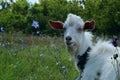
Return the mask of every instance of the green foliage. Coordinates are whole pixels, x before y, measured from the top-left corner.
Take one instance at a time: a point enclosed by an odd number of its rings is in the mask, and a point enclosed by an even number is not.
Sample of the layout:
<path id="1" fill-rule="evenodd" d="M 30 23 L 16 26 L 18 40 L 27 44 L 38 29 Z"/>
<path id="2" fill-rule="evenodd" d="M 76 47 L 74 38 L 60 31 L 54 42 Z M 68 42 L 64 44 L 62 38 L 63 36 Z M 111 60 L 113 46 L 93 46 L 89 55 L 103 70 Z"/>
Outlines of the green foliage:
<path id="1" fill-rule="evenodd" d="M 28 0 L 16 0 L 16 2 L 11 1 L 10 3 L 6 2 L 3 0 L 1 2 L 0 0 L 0 5 L 2 8 L 0 11 L 0 26 L 2 26 L 5 28 L 6 32 L 14 32 L 19 31 L 24 33 L 31 34 L 35 32 L 36 31 L 32 26 L 32 21 L 35 20 L 39 22 L 39 29 L 45 34 L 58 35 L 62 35 L 62 31 L 53 31 L 48 24 L 48 20 L 60 20 L 64 22 L 66 17 L 68 13 L 73 13 L 79 15 L 85 20 L 90 20 L 92 19 L 96 21 L 96 29 L 94 30 L 97 34 L 101 34 L 101 33 L 113 35 L 114 34 L 116 35 L 120 33 L 120 0 L 88 0 L 84 1 L 74 0 L 66 1 L 68 0 L 40 0 L 40 3 L 31 4 L 26 1 Z M 81 4 L 85 4 L 85 8 L 82 7 Z"/>
<path id="2" fill-rule="evenodd" d="M 112 35 L 114 34 L 117 35 L 120 33 L 120 27 L 119 22 L 120 22 L 119 18 L 120 20 L 120 14 L 119 16 L 120 11 L 120 7 L 119 9 L 120 3 L 119 5 L 120 1 L 118 0 L 113 0 L 115 1 L 111 0 L 96 0 L 98 1 L 94 0 L 87 0 L 86 3 L 86 14 L 84 15 L 88 15 L 89 20 L 91 18 L 95 20 L 96 22 L 96 32 L 98 33 L 102 33 Z M 89 12 L 89 16 L 88 14 Z"/>
<path id="3" fill-rule="evenodd" d="M 74 62 L 73 61 L 69 61 L 69 55 L 65 48 L 65 46 L 63 43 L 63 38 L 45 36 L 41 36 L 39 37 L 35 36 L 31 36 L 21 35 L 21 33 L 17 33 L 19 34 L 1 34 L 0 37 L 0 75 L 0 80 L 66 80 L 75 80 L 76 77 L 79 77 L 80 74 L 76 70 L 74 66 Z"/>

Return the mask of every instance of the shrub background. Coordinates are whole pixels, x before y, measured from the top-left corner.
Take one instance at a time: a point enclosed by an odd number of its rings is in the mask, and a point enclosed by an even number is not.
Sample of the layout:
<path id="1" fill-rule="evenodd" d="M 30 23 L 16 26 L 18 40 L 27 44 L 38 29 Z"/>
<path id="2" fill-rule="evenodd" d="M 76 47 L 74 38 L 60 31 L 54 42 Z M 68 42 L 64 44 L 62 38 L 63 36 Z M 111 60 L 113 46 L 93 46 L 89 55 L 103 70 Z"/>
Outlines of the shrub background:
<path id="1" fill-rule="evenodd" d="M 9 33 L 12 32 L 21 32 L 27 34 L 34 34 L 35 32 L 34 28 L 30 25 L 32 25 L 32 21 L 34 20 L 39 22 L 39 25 L 40 31 L 44 34 L 59 35 L 63 32 L 59 31 L 55 31 L 51 30 L 48 24 L 48 20 L 52 19 L 53 20 L 58 20 L 65 21 L 65 19 L 68 13 L 73 13 L 81 16 L 84 20 L 84 21 L 88 20 L 92 20 L 92 19 L 96 21 L 96 29 L 93 31 L 97 34 L 99 34 L 116 35 L 120 34 L 120 0 L 81 0 L 69 0 L 71 1 L 63 0 L 40 0 L 39 3 L 32 4 L 27 2 L 27 0 L 16 0 L 16 2 L 13 2 L 13 0 L 10 0 L 10 2 L 6 2 L 5 0 L 1 0 L 0 3 L 1 8 L 0 11 L 0 26 L 5 28 L 5 31 Z M 83 6 L 84 3 L 84 8 Z"/>

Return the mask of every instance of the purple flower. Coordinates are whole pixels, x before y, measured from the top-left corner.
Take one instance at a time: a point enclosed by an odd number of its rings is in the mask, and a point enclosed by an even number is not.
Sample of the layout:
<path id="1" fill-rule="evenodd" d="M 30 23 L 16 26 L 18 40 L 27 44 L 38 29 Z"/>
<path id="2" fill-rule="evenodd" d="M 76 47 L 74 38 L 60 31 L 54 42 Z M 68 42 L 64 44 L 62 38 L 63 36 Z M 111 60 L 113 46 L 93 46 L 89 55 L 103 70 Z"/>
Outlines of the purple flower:
<path id="1" fill-rule="evenodd" d="M 32 26 L 35 28 L 39 28 L 39 23 L 37 21 L 33 21 Z"/>
<path id="2" fill-rule="evenodd" d="M 119 39 L 116 38 L 112 40 L 111 42 L 116 48 L 117 46 L 117 40 Z"/>
<path id="3" fill-rule="evenodd" d="M 81 79 L 77 77 L 75 80 L 79 80 Z"/>
<path id="4" fill-rule="evenodd" d="M 5 44 L 3 42 L 2 46 L 5 47 Z"/>

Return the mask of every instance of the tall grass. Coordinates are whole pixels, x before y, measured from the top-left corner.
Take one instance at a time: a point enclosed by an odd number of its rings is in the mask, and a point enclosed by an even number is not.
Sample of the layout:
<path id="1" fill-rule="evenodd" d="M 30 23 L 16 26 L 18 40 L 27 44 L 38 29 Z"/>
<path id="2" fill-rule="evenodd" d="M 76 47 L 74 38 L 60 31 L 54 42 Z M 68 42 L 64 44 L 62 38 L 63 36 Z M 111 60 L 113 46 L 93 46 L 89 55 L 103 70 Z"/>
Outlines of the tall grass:
<path id="1" fill-rule="evenodd" d="M 74 67 L 74 61 L 69 61 L 69 55 L 67 51 L 66 50 L 62 37 L 56 37 L 42 36 L 38 36 L 26 35 L 19 33 L 12 34 L 0 33 L 0 80 L 75 80 L 75 78 L 79 76 L 79 74 Z"/>

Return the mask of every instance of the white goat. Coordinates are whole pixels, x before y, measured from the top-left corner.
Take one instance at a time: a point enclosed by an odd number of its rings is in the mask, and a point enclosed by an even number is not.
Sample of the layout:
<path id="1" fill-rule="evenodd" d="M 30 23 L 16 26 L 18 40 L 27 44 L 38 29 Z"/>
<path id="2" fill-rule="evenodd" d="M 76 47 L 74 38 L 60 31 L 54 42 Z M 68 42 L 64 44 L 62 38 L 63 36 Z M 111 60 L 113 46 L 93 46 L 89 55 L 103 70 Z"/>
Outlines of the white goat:
<path id="1" fill-rule="evenodd" d="M 57 30 L 58 29 L 64 29 L 64 41 L 70 54 L 75 58 L 75 64 L 81 71 L 82 69 L 81 79 L 79 80 L 97 80 L 95 79 L 103 80 L 120 80 L 120 78 L 118 79 L 116 77 L 120 76 L 119 71 L 120 73 L 120 68 L 115 66 L 117 63 L 120 67 L 120 64 L 116 62 L 117 60 L 120 61 L 119 55 L 119 53 L 117 58 L 116 56 L 114 60 L 113 54 L 114 56 L 116 49 L 110 42 L 111 41 L 99 41 L 94 45 L 93 46 L 92 41 L 93 35 L 91 33 L 86 31 L 86 30 L 90 30 L 94 29 L 95 22 L 94 21 L 90 21 L 84 22 L 79 16 L 72 14 L 68 14 L 66 21 L 64 23 L 60 21 L 49 21 L 49 23 L 53 29 Z M 119 51 L 120 53 L 120 48 Z M 116 70 L 117 67 L 117 72 Z"/>

